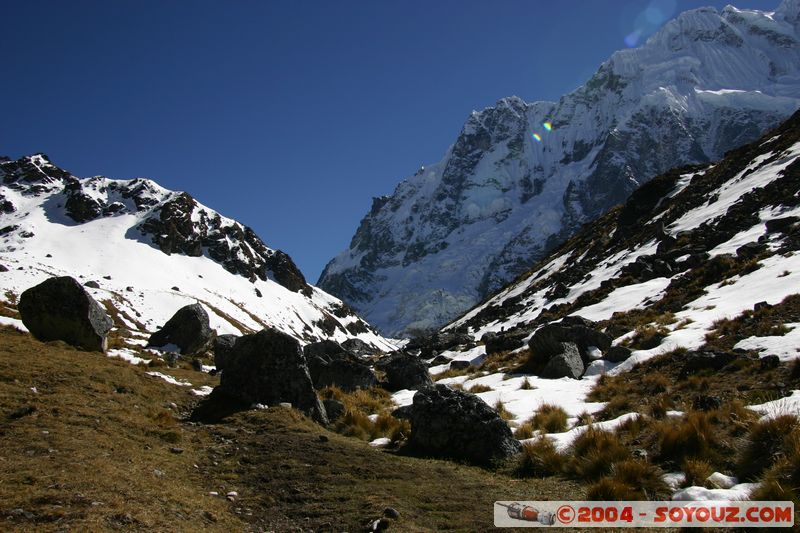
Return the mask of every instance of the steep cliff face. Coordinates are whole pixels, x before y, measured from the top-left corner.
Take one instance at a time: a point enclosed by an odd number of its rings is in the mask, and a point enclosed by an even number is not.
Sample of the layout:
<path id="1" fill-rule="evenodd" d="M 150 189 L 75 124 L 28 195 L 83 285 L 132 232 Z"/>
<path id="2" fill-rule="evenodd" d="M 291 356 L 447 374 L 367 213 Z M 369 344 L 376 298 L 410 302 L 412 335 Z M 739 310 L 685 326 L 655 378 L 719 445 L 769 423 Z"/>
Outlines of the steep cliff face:
<path id="1" fill-rule="evenodd" d="M 527 103 L 517 97 L 503 98 L 495 106 L 470 114 L 458 138 L 440 162 L 423 168 L 399 184 L 392 195 L 375 199 L 347 250 L 327 264 L 318 285 L 343 299 L 383 331 L 394 335 L 442 325 L 516 277 L 560 242 L 626 198 L 638 186 L 674 166 L 718 160 L 727 151 L 757 138 L 763 131 L 778 124 L 800 106 L 800 7 L 795 0 L 786 1 L 773 13 L 727 8 L 720 13 L 710 7 L 686 12 L 664 26 L 640 48 L 616 52 L 584 86 L 554 102 Z"/>

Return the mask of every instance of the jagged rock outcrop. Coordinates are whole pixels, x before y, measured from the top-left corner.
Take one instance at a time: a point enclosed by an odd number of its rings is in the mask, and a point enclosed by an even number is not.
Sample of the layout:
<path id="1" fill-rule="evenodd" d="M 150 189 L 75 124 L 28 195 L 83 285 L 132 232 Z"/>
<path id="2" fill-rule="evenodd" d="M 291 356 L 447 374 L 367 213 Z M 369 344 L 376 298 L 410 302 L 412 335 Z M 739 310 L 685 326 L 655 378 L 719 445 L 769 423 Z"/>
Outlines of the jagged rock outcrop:
<path id="1" fill-rule="evenodd" d="M 718 160 L 729 150 L 755 139 L 793 113 L 800 103 L 800 34 L 796 1 L 785 0 L 774 15 L 756 11 L 697 9 L 677 16 L 640 47 L 617 52 L 581 87 L 557 101 L 527 103 L 513 96 L 468 117 L 458 138 L 440 162 L 425 167 L 398 185 L 392 195 L 376 198 L 345 251 L 327 264 L 318 285 L 345 300 L 387 335 L 408 335 L 447 323 L 510 281 L 588 222 L 595 219 L 651 178 L 676 166 Z"/>
<path id="2" fill-rule="evenodd" d="M 107 344 L 107 335 L 113 326 L 113 322 L 104 308 L 87 293 L 77 280 L 68 276 L 51 278 L 24 291 L 20 296 L 18 307 L 23 323 L 36 338 L 43 341 L 61 340 L 75 346 L 92 351 L 105 351 Z"/>
<path id="3" fill-rule="evenodd" d="M 33 156 L 15 161 L 5 158 L 0 162 L 0 174 L 4 184 L 26 194 L 37 195 L 58 191 L 64 195 L 61 206 L 64 215 L 76 223 L 81 224 L 103 217 L 136 214 L 140 220 L 130 237 L 144 239 L 165 253 L 198 256 L 206 254 L 231 272 L 253 280 L 271 278 L 290 290 L 310 295 L 311 290 L 302 274 L 287 254 L 268 248 L 251 229 L 231 220 L 200 204 L 189 193 L 168 191 L 148 179 L 114 180 L 99 176 L 81 180 L 52 164 L 44 153 Z M 15 206 L 8 200 L 0 196 L 0 212 L 13 212 Z"/>
<path id="4" fill-rule="evenodd" d="M 421 389 L 415 394 L 409 415 L 412 429 L 408 444 L 409 449 L 416 453 L 426 455 L 447 457 L 479 464 L 486 464 L 512 456 L 521 450 L 521 445 L 513 436 L 509 427 L 493 409 L 475 395 L 461 391 L 455 390 L 441 384 Z"/>

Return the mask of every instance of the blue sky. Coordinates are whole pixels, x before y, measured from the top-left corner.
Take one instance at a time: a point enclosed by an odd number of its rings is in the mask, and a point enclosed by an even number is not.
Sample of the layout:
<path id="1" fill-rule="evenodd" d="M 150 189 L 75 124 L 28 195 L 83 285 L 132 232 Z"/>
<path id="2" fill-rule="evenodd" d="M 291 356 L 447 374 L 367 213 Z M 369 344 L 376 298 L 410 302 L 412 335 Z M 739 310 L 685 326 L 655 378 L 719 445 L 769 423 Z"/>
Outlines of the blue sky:
<path id="1" fill-rule="evenodd" d="M 398 182 L 424 164 L 438 161 L 455 138 L 470 111 L 492 105 L 497 99 L 515 94 L 529 101 L 554 99 L 582 84 L 613 51 L 638 42 L 677 12 L 709 4 L 720 9 L 728 2 L 708 0 L 372 0 L 366 1 L 238 0 L 3 1 L 0 153 L 14 158 L 40 151 L 79 177 L 101 174 L 117 178 L 150 177 L 168 188 L 188 191 L 201 202 L 254 228 L 269 246 L 289 252 L 312 283 L 328 260 L 345 248 L 374 196 L 391 193 Z M 773 10 L 779 0 L 740 0 L 736 7 Z"/>

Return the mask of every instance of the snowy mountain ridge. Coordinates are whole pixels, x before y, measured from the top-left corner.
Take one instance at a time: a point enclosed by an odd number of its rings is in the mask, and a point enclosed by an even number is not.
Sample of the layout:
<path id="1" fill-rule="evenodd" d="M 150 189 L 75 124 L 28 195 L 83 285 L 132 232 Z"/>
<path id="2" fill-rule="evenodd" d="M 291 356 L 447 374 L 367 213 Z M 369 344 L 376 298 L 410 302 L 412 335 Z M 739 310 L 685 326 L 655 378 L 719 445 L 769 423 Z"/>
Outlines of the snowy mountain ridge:
<path id="1" fill-rule="evenodd" d="M 473 392 L 490 406 L 500 405 L 518 439 L 529 444 L 545 437 L 561 452 L 574 453 L 570 446 L 590 427 L 616 433 L 635 417 L 682 425 L 693 411 L 705 411 L 735 398 L 764 419 L 800 411 L 800 374 L 790 372 L 800 353 L 800 127 L 800 111 L 790 119 L 755 142 L 735 150 L 716 163 L 681 167 L 660 175 L 636 190 L 627 201 L 583 229 L 506 287 L 433 335 L 414 339 L 436 383 Z M 525 432 L 524 425 L 557 406 L 569 419 L 557 430 Z M 716 499 L 702 487 L 683 488 L 679 483 L 671 483 L 672 499 Z M 735 481 L 726 496 L 747 499 L 759 484 Z M 571 347 L 574 366 L 560 366 L 558 375 L 548 374 L 549 362 L 565 356 Z M 676 470 L 680 466 L 656 455 L 651 440 L 646 459 Z M 403 390 L 393 396 L 398 405 L 411 405 L 416 391 Z M 667 409 L 655 415 L 651 405 L 670 397 Z M 663 479 L 677 475 L 684 482 L 683 472 L 672 472 Z M 694 389 L 702 374 L 704 386 Z"/>
<path id="2" fill-rule="evenodd" d="M 138 344 L 183 305 L 198 302 L 204 305 L 218 333 L 244 334 L 271 326 L 288 333 L 304 343 L 329 338 L 340 341 L 355 337 L 384 350 L 392 347 L 339 300 L 308 284 L 287 253 L 271 249 L 250 229 L 197 202 L 188 193 L 170 191 L 147 179 L 119 180 L 102 177 L 78 178 L 52 164 L 43 153 L 15 160 L 0 158 L 0 261 L 5 301 L 12 303 L 22 291 L 54 275 L 68 275 L 97 286 L 87 289 L 99 301 L 109 301 L 118 311 L 117 318 Z"/>
<path id="3" fill-rule="evenodd" d="M 570 316 L 578 316 L 604 325 L 606 332 L 611 332 L 615 345 L 628 345 L 637 334 L 626 320 L 635 315 L 654 319 L 650 326 L 662 328 L 655 346 L 636 350 L 622 364 L 598 361 L 588 368 L 586 376 L 624 371 L 659 354 L 679 348 L 698 350 L 705 346 L 722 321 L 735 319 L 756 308 L 779 307 L 785 298 L 798 294 L 796 281 L 800 275 L 800 112 L 757 142 L 733 151 L 719 163 L 679 168 L 659 176 L 634 192 L 628 201 L 586 227 L 517 280 L 443 329 L 468 331 L 477 341 L 487 334 L 528 337 L 538 326 Z M 729 343 L 742 350 L 751 350 L 790 361 L 797 357 L 798 327 L 788 311 L 780 316 L 791 324 L 777 336 L 747 336 L 743 325 Z M 486 354 L 474 350 L 463 357 L 482 359 Z M 656 321 L 668 315 L 668 324 Z"/>
<path id="4" fill-rule="evenodd" d="M 585 85 L 555 102 L 526 103 L 518 97 L 503 98 L 495 106 L 470 114 L 459 136 L 440 162 L 423 168 L 400 184 L 391 196 L 376 198 L 346 250 L 327 264 L 318 285 L 343 299 L 379 329 L 394 335 L 443 325 L 510 281 L 579 228 L 621 202 L 642 183 L 677 165 L 715 161 L 729 150 L 753 140 L 800 108 L 800 8 L 795 0 L 784 1 L 775 12 L 703 8 L 681 14 L 652 36 L 642 47 L 616 52 Z"/>

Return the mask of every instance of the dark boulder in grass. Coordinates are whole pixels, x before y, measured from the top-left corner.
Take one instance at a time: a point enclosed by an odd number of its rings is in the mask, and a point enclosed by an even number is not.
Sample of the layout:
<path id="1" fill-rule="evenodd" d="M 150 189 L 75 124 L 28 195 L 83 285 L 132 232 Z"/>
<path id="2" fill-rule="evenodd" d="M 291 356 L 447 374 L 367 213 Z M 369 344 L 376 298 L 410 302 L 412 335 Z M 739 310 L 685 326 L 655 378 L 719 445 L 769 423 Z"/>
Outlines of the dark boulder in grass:
<path id="1" fill-rule="evenodd" d="M 347 392 L 351 392 L 357 389 L 367 389 L 377 386 L 378 382 L 376 377 L 368 365 L 350 353 L 343 351 L 337 354 L 307 357 L 308 368 L 315 388 L 320 389 L 327 386 L 336 386 Z"/>
<path id="2" fill-rule="evenodd" d="M 426 366 L 423 361 L 416 357 L 405 352 L 398 352 L 388 358 L 378 362 L 375 366 L 379 370 L 384 371 L 386 378 L 386 388 L 391 391 L 397 391 L 405 389 L 413 390 L 428 386 L 433 383 Z"/>
<path id="3" fill-rule="evenodd" d="M 192 304 L 179 309 L 167 322 L 162 328 L 150 337 L 147 346 L 152 347 L 163 347 L 171 344 L 177 346 L 183 355 L 192 355 L 200 353 L 207 349 L 214 336 L 214 331 L 210 328 L 208 314 L 200 304 Z"/>
<path id="4" fill-rule="evenodd" d="M 301 347 L 296 339 L 275 329 L 266 329 L 257 333 L 240 337 L 236 341 L 226 361 L 220 384 L 215 390 L 229 397 L 235 398 L 248 405 L 261 404 L 272 406 L 287 402 L 320 423 L 327 424 L 328 420 L 325 409 L 316 394 Z"/>
<path id="5" fill-rule="evenodd" d="M 322 401 L 325 408 L 328 419 L 332 422 L 336 421 L 340 417 L 345 413 L 346 409 L 345 405 L 341 401 L 331 398 Z"/>
<path id="6" fill-rule="evenodd" d="M 487 465 L 517 454 L 521 449 L 521 445 L 514 437 L 509 427 L 490 406 L 473 394 L 451 389 L 445 385 L 440 384 L 422 389 L 415 394 L 410 412 L 411 434 L 408 444 L 408 451 L 421 455 L 452 458 L 478 464 Z"/>
<path id="7" fill-rule="evenodd" d="M 226 334 L 216 336 L 213 342 L 214 361 L 216 369 L 220 371 L 224 370 L 226 363 L 229 358 L 234 345 L 239 336 L 236 335 Z"/>
<path id="8" fill-rule="evenodd" d="M 101 305 L 88 294 L 78 281 L 69 276 L 51 278 L 23 292 L 20 297 L 18 307 L 23 323 L 36 338 L 43 341 L 61 340 L 77 347 L 93 351 L 105 351 L 107 344 L 106 337 L 114 323 Z"/>
<path id="9" fill-rule="evenodd" d="M 368 365 L 352 353 L 348 351 L 341 345 L 331 340 L 324 340 L 319 342 L 311 343 L 305 346 L 303 350 L 314 386 L 318 389 L 328 386 L 336 386 L 348 392 L 358 389 L 367 389 L 378 385 L 378 380 Z"/>

